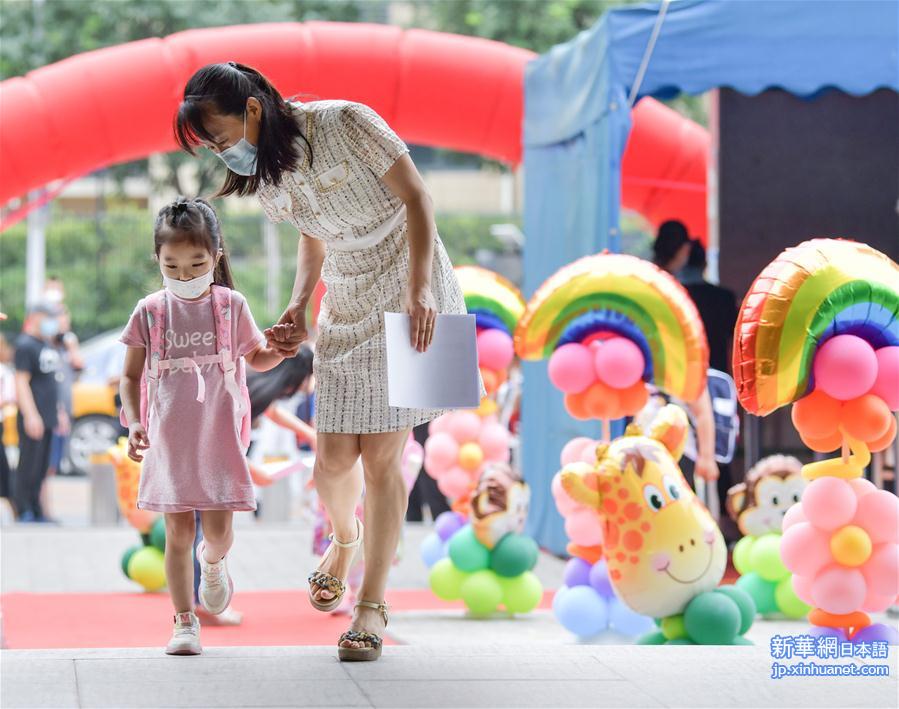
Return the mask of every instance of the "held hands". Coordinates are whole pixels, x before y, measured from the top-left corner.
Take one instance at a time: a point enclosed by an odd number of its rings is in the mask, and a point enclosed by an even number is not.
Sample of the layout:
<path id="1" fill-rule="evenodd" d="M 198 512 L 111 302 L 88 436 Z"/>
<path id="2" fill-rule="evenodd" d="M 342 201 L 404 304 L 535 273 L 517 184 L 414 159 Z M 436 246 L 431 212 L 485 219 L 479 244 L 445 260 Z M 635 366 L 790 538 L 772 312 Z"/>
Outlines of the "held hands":
<path id="1" fill-rule="evenodd" d="M 425 352 L 433 340 L 437 311 L 436 302 L 429 286 L 418 286 L 410 285 L 407 290 L 405 310 L 410 315 L 410 324 L 411 346 L 420 352 Z"/>
<path id="2" fill-rule="evenodd" d="M 289 305 L 275 325 L 264 330 L 268 345 L 284 358 L 293 357 L 297 354 L 300 344 L 307 339 L 306 312 L 305 306 L 295 302 Z"/>
<path id="3" fill-rule="evenodd" d="M 128 448 L 128 457 L 139 463 L 143 460 L 143 455 L 139 452 L 150 448 L 150 443 L 147 433 L 143 425 L 135 423 L 129 427 Z"/>

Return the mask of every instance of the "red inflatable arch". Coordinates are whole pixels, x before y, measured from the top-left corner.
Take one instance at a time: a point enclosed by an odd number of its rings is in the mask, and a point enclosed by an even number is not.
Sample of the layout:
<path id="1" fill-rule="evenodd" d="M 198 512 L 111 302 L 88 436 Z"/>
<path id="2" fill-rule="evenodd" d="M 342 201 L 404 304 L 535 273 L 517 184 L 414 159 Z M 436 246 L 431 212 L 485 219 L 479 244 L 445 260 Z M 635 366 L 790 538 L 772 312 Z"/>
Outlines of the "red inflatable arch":
<path id="1" fill-rule="evenodd" d="M 187 79 L 202 65 L 234 59 L 253 66 L 268 76 L 285 96 L 349 99 L 371 105 L 407 142 L 476 153 L 512 164 L 520 162 L 524 65 L 536 55 L 526 50 L 483 39 L 382 25 L 310 22 L 261 24 L 193 30 L 83 53 L 0 83 L 0 205 L 55 180 L 77 177 L 109 165 L 176 149 L 171 123 Z M 644 98 L 634 111 L 633 129 L 623 163 L 623 204 L 645 215 L 653 225 L 671 216 L 685 219 L 694 233 L 705 235 L 704 195 L 708 139 L 703 130 L 657 102 Z"/>

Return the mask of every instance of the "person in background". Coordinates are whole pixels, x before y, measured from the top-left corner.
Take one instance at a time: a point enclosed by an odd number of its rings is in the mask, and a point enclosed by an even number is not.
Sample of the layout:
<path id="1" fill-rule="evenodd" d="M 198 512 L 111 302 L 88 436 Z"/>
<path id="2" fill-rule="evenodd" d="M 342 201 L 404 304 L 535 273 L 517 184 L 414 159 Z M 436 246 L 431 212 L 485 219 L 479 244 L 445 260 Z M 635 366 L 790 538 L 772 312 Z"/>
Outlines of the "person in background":
<path id="1" fill-rule="evenodd" d="M 23 332 L 16 341 L 14 360 L 15 368 L 16 399 L 18 403 L 17 423 L 20 453 L 19 460 L 12 487 L 13 501 L 17 519 L 22 522 L 48 522 L 40 502 L 41 488 L 48 469 L 52 433 L 65 415 L 60 406 L 58 376 L 62 358 L 52 343 L 59 331 L 59 306 L 40 302 L 29 309 L 23 327 Z"/>
<path id="2" fill-rule="evenodd" d="M 718 479 L 719 471 L 715 456 L 715 429 L 710 397 L 706 390 L 696 401 L 683 403 L 691 417 L 695 429 L 697 450 L 695 462 L 685 457 L 681 462 L 684 475 L 692 486 L 694 473 L 704 480 L 710 481 Z M 653 262 L 660 268 L 676 278 L 688 262 L 691 245 L 688 229 L 681 221 L 669 220 L 660 225 L 653 247 Z"/>

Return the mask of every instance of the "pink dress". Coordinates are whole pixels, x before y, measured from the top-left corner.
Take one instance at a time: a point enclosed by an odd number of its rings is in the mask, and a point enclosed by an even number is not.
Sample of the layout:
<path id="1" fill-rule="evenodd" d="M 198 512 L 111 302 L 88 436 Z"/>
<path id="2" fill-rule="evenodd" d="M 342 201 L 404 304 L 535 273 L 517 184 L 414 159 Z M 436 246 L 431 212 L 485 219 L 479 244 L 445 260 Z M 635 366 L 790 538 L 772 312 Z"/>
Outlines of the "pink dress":
<path id="1" fill-rule="evenodd" d="M 163 372 L 157 390 L 154 414 L 150 416 L 148 430 L 150 445 L 144 454 L 137 504 L 138 508 L 164 512 L 178 512 L 196 510 L 255 510 L 256 504 L 248 467 L 235 419 L 233 401 L 226 389 L 222 369 L 217 364 L 200 367 L 205 384 L 205 402 L 197 402 L 198 383 L 196 371 L 179 369 Z M 215 327 L 211 294 L 195 301 L 185 300 L 166 292 L 165 359 L 216 355 Z M 246 365 L 242 357 L 266 341 L 255 323 L 244 296 L 231 290 L 232 349 L 238 361 L 238 378 L 242 377 Z M 149 348 L 149 332 L 143 299 L 135 309 L 120 339 L 127 346 Z"/>

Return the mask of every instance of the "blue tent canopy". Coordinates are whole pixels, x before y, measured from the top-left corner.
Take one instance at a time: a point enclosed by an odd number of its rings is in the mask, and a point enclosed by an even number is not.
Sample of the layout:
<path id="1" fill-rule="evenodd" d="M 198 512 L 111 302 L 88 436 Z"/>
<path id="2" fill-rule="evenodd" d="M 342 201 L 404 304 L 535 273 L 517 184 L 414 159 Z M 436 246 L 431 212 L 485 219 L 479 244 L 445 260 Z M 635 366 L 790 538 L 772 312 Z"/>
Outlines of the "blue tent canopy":
<path id="1" fill-rule="evenodd" d="M 525 170 L 525 222 L 524 291 L 532 294 L 555 270 L 579 257 L 606 249 L 617 250 L 620 201 L 620 165 L 630 126 L 629 98 L 655 28 L 658 33 L 635 98 L 648 95 L 664 98 L 682 92 L 694 94 L 725 86 L 749 95 L 777 87 L 807 98 L 831 87 L 858 96 L 884 87 L 899 91 L 899 0 L 831 0 L 825 3 L 802 0 L 673 0 L 659 23 L 661 5 L 637 6 L 608 11 L 595 26 L 531 62 L 525 72 L 524 164 Z M 559 454 L 565 442 L 576 435 L 599 436 L 598 426 L 572 421 L 563 408 L 562 396 L 547 380 L 545 363 L 526 363 L 522 418 L 522 464 L 533 491 L 528 531 L 547 549 L 563 552 L 567 539 L 550 493 L 550 480 L 559 467 Z"/>

